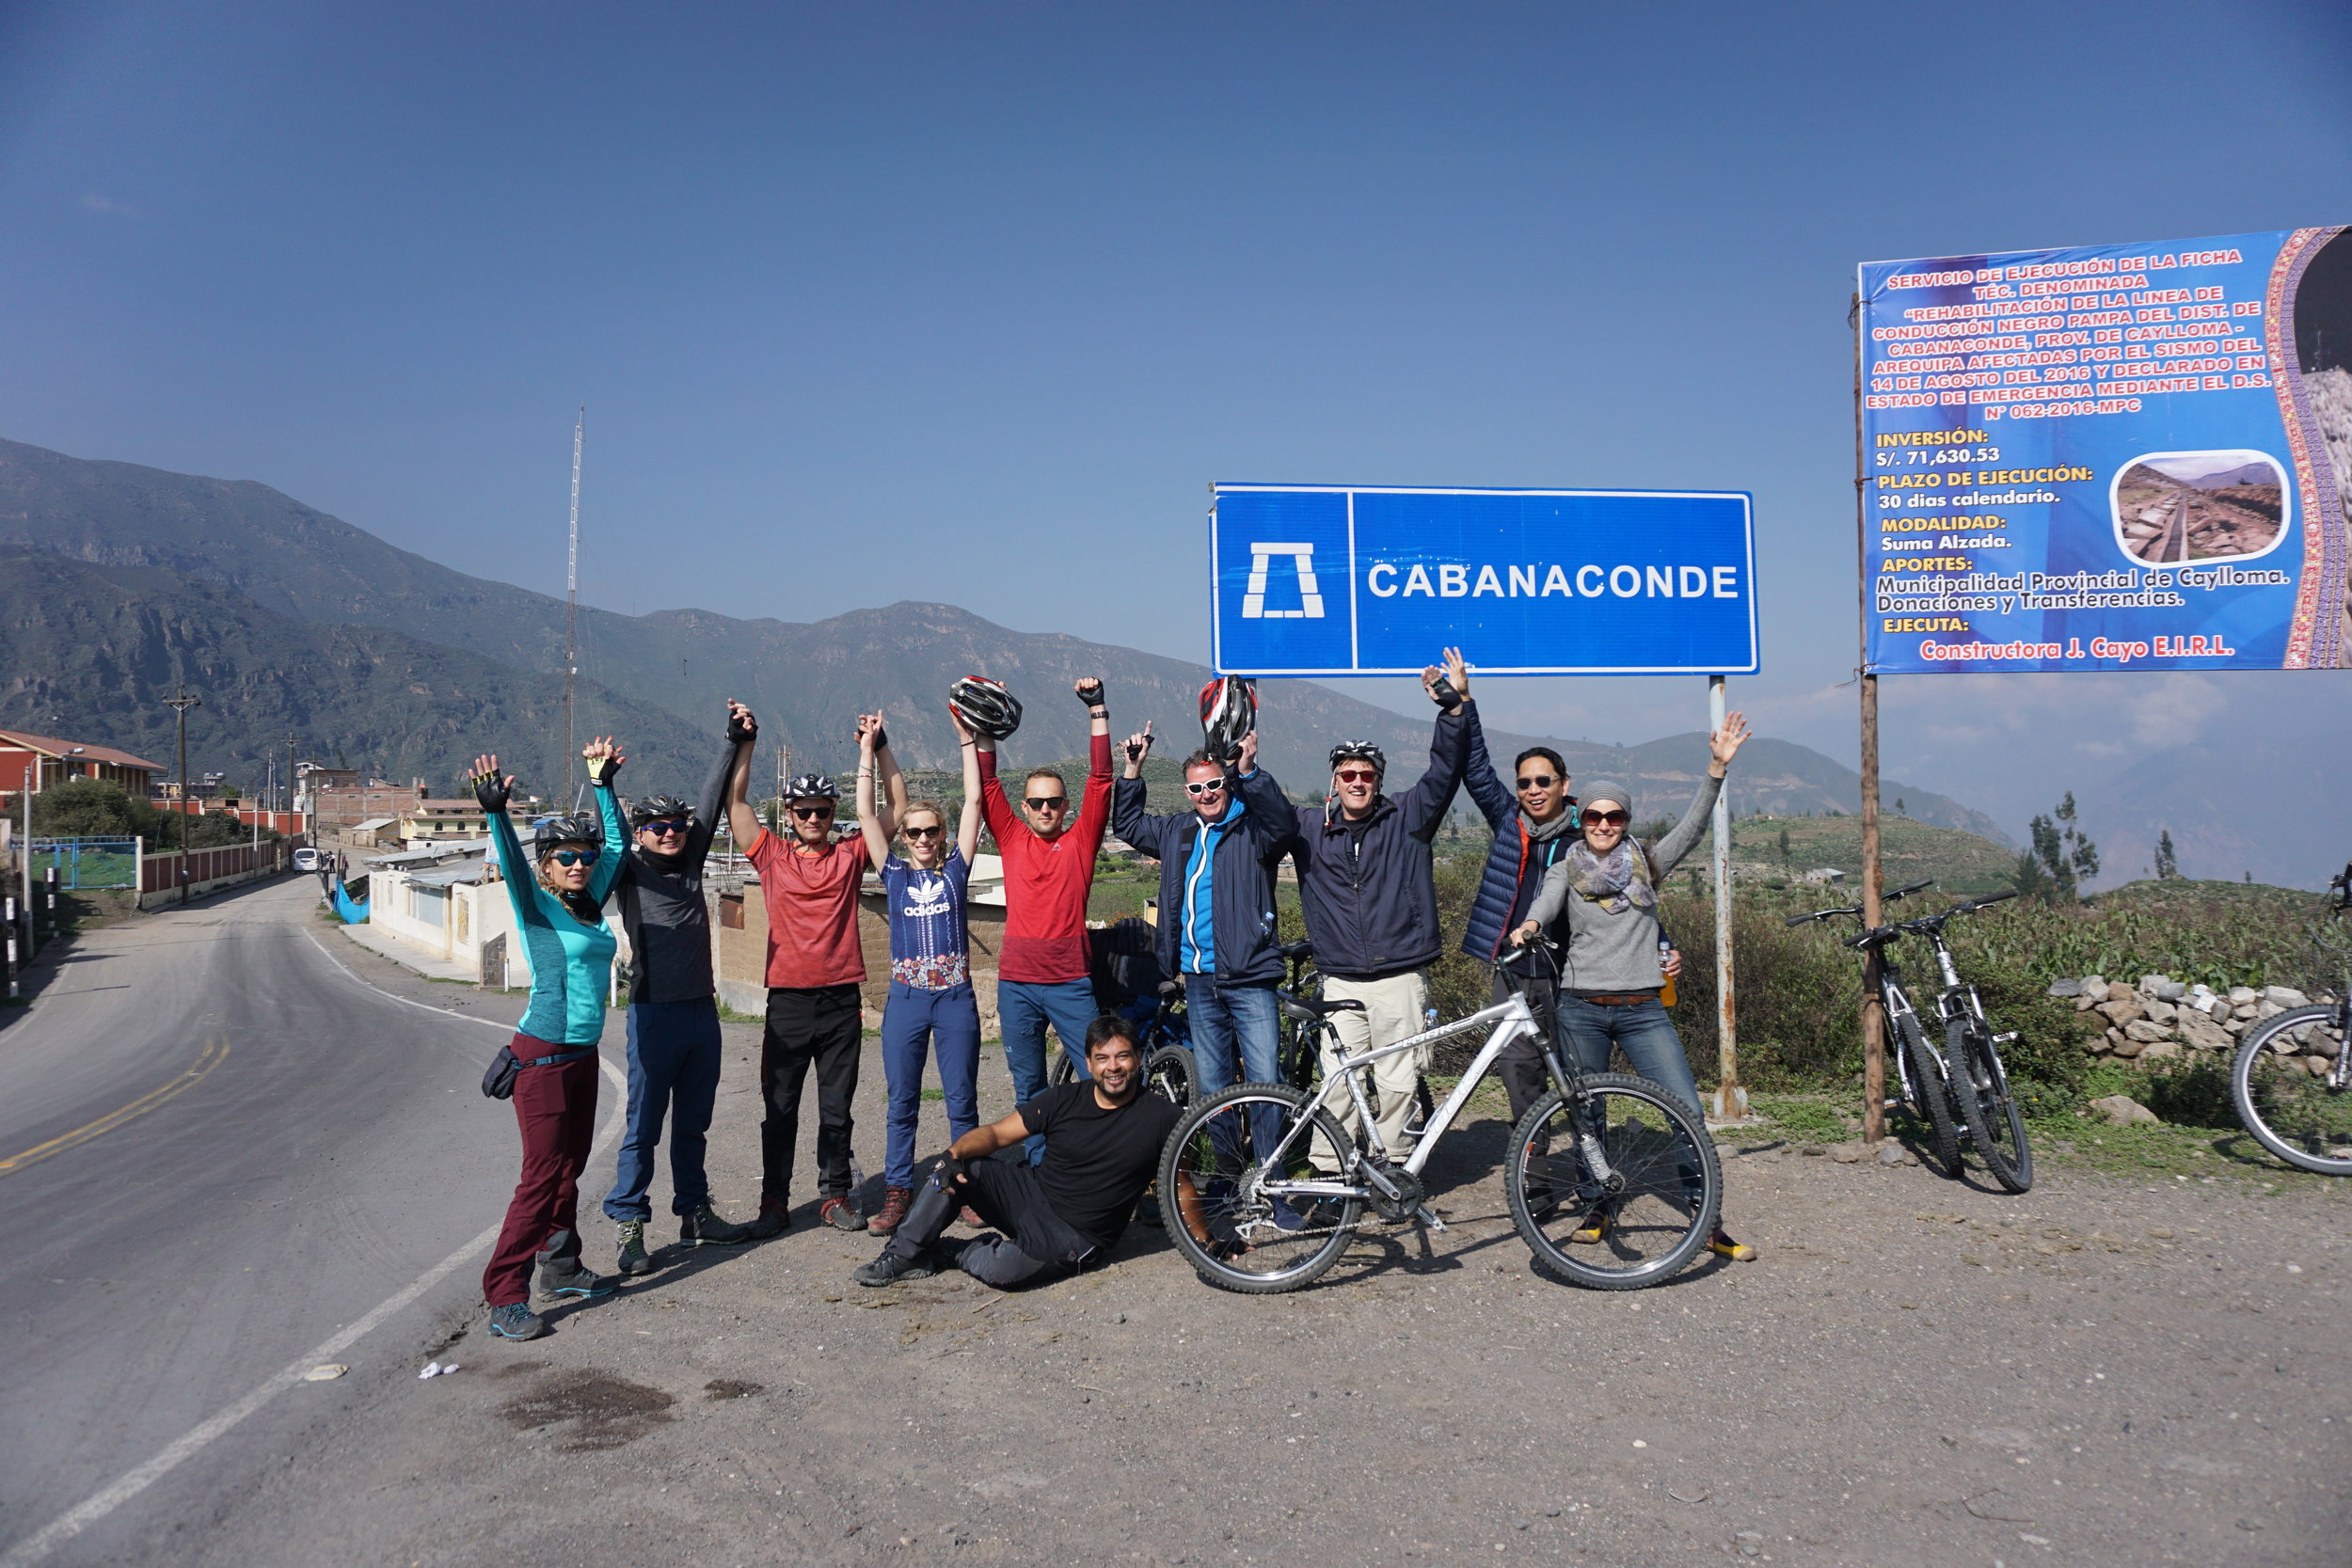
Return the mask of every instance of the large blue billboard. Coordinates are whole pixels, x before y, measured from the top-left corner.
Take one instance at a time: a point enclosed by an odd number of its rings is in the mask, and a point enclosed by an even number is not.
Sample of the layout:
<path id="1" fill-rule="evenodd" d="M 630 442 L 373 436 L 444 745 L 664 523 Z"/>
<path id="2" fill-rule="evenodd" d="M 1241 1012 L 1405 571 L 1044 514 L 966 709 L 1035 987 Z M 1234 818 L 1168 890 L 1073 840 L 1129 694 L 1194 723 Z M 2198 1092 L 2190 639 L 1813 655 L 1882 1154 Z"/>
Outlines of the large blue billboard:
<path id="1" fill-rule="evenodd" d="M 2340 227 L 2205 239 L 1869 263 L 1860 269 L 1867 658 L 1885 673 L 2338 668 L 2349 665 L 2346 498 L 2352 491 L 2352 236 Z"/>
<path id="2" fill-rule="evenodd" d="M 1403 488 L 1218 483 L 1211 521 L 1214 665 L 1220 673 L 1251 675 L 1417 674 L 1447 646 L 1458 645 L 1479 674 L 1740 673 L 1757 670 L 1751 499 L 1745 493 Z"/>

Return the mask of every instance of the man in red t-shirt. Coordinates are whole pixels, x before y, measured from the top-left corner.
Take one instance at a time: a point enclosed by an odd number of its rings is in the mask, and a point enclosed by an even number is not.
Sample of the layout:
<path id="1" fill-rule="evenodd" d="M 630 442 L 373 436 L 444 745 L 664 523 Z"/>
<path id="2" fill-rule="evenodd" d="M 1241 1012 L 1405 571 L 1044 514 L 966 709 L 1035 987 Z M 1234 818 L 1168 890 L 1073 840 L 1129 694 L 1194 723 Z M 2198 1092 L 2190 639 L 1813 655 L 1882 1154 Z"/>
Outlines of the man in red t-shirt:
<path id="1" fill-rule="evenodd" d="M 834 844 L 830 840 L 840 787 L 820 773 L 799 774 L 785 787 L 789 836 L 781 839 L 762 827 L 746 796 L 753 744 L 739 748 L 728 788 L 731 831 L 757 872 L 769 920 L 766 978 L 769 989 L 760 1067 L 766 1108 L 761 1128 L 763 1174 L 760 1212 L 749 1228 L 755 1237 L 775 1236 L 789 1226 L 789 1194 L 803 1088 L 812 1063 L 817 1072 L 818 1124 L 817 1149 L 821 1220 L 845 1231 L 865 1231 L 868 1223 L 850 1196 L 851 1103 L 858 1081 L 862 1035 L 861 984 L 866 974 L 858 925 L 858 897 L 868 858 L 863 837 L 854 833 Z M 756 730 L 750 710 L 730 701 L 730 711 L 743 728 Z"/>
<path id="2" fill-rule="evenodd" d="M 1049 1021 L 1080 1078 L 1085 1077 L 1085 1032 L 1099 1012 L 1089 978 L 1087 909 L 1097 853 L 1107 824 L 1113 788 L 1108 718 L 1100 679 L 1075 682 L 1073 690 L 1090 713 L 1090 764 L 1083 800 L 1073 822 L 1067 783 L 1055 769 L 1032 769 L 1023 781 L 1023 799 L 1017 814 L 997 776 L 994 739 L 982 735 L 977 740 L 983 814 L 1002 861 L 1007 915 L 998 965 L 997 1011 L 1017 1103 L 1027 1103 L 1046 1089 L 1045 1034 Z M 1042 1157 L 1043 1139 L 1030 1138 L 1028 1152 L 1032 1164 Z"/>

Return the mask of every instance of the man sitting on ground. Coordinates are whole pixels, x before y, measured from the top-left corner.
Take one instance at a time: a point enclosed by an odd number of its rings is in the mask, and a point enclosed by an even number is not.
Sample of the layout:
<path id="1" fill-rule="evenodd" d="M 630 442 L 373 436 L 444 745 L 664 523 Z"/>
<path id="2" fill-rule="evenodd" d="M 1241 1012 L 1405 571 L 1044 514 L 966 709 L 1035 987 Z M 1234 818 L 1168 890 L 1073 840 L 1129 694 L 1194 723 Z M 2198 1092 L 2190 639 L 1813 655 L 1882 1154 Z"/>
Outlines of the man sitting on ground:
<path id="1" fill-rule="evenodd" d="M 973 1278 L 999 1288 L 1059 1278 L 1114 1248 L 1155 1169 L 1161 1148 L 1180 1115 L 1178 1107 L 1144 1087 L 1136 1025 L 1124 1019 L 1096 1018 L 1084 1034 L 1089 1077 L 1048 1089 L 1000 1121 L 977 1128 L 955 1140 L 881 1256 L 854 1272 L 857 1284 L 877 1287 L 934 1275 L 941 1264 L 933 1247 L 965 1202 L 1000 1233 L 969 1243 L 953 1261 Z M 1180 1207 L 1185 1222 L 1206 1244 L 1206 1224 L 1187 1178 Z M 1034 1166 L 1020 1157 L 991 1159 L 1001 1150 L 1017 1150 L 1033 1134 L 1043 1138 L 1043 1160 Z"/>

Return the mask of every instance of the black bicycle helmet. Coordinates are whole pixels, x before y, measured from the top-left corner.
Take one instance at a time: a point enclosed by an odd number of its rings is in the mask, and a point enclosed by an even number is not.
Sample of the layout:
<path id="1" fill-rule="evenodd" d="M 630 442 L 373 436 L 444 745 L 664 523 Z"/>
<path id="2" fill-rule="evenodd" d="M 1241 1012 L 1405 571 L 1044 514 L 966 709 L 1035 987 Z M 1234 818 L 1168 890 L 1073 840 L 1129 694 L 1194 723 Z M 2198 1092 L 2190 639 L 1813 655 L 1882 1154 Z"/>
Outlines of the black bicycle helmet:
<path id="1" fill-rule="evenodd" d="M 1333 747 L 1328 754 L 1329 766 L 1335 770 L 1345 760 L 1361 760 L 1371 762 L 1376 770 L 1385 776 L 1386 763 L 1385 751 L 1377 744 L 1370 740 L 1351 739 Z"/>
<path id="2" fill-rule="evenodd" d="M 1200 693 L 1200 713 L 1204 734 L 1204 749 L 1211 756 L 1226 761 L 1238 757 L 1241 739 L 1256 728 L 1255 683 L 1236 676 L 1223 676 L 1210 682 Z"/>
<path id="3" fill-rule="evenodd" d="M 582 814 L 542 816 L 534 822 L 532 838 L 534 854 L 543 855 L 564 844 L 601 845 L 603 829 L 597 817 Z"/>
<path id="4" fill-rule="evenodd" d="M 839 800 L 841 794 L 839 786 L 826 775 L 812 771 L 794 776 L 787 784 L 784 792 L 787 799 L 792 800 L 814 799 Z"/>
<path id="5" fill-rule="evenodd" d="M 983 675 L 969 675 L 955 682 L 949 692 L 949 706 L 958 719 L 975 734 L 1001 741 L 1016 731 L 1022 719 L 1022 705 L 1000 682 Z"/>
<path id="6" fill-rule="evenodd" d="M 639 828 L 651 821 L 676 818 L 691 819 L 693 814 L 687 802 L 674 796 L 657 795 L 642 799 L 632 804 L 628 815 L 632 828 Z"/>

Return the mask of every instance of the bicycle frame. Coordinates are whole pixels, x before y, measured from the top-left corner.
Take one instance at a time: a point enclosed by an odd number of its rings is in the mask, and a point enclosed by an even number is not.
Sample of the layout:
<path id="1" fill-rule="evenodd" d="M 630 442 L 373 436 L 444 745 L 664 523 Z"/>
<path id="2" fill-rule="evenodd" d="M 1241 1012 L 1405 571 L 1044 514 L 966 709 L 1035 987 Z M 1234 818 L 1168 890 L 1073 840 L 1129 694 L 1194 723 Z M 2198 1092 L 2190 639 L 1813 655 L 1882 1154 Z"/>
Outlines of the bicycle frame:
<path id="1" fill-rule="evenodd" d="M 1504 1048 L 1525 1037 L 1543 1037 L 1523 993 L 1515 992 L 1507 1001 L 1397 1042 L 1342 1058 L 1327 1071 L 1325 1084 L 1309 1109 L 1334 1107 L 1343 1087 L 1355 1107 L 1360 1130 L 1372 1148 L 1370 1161 L 1349 1150 L 1352 1164 L 1378 1184 L 1378 1166 L 1391 1162 L 1359 1074 L 1380 1060 L 1491 1025 L 1493 1033 L 1445 1101 L 1436 1108 L 1414 1148 L 1401 1163 L 1402 1169 L 1418 1178 L 1433 1149 Z M 1333 1179 L 1266 1181 L 1263 1190 L 1269 1195 L 1290 1197 L 1344 1197 L 1368 1196 L 1364 1184 Z M 1259 1164 L 1276 1169 L 1311 1120 L 1302 1116 Z M 1568 1083 L 1552 1050 L 1546 1048 L 1546 1060 L 1564 1093 Z"/>

